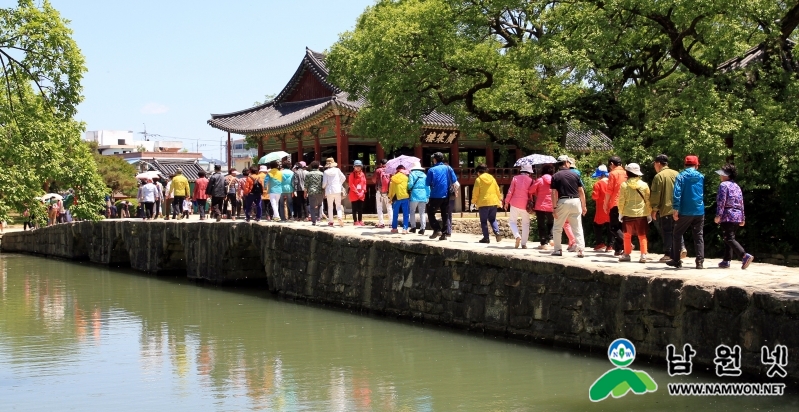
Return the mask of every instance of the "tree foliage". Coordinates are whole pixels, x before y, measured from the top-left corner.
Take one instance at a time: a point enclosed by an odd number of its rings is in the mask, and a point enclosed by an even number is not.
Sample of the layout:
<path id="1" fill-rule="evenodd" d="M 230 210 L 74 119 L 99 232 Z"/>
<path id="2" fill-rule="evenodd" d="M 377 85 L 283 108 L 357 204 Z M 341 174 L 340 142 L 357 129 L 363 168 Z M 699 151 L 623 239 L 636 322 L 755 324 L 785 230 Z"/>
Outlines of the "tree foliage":
<path id="1" fill-rule="evenodd" d="M 799 241 L 799 224 L 787 214 L 799 205 L 793 186 L 799 177 L 799 98 L 799 62 L 793 44 L 799 19 L 799 0 L 697 0 L 692 2 L 635 0 L 380 0 L 361 15 L 354 30 L 341 35 L 327 57 L 331 80 L 353 96 L 366 98 L 371 105 L 360 113 L 354 126 L 355 133 L 370 133 L 389 146 L 414 141 L 424 115 L 435 110 L 453 115 L 470 131 L 483 131 L 493 140 L 537 148 L 559 140 L 568 124 L 575 121 L 603 132 L 613 139 L 616 150 L 625 160 L 647 163 L 660 152 L 678 159 L 690 153 L 699 155 L 704 165 L 716 166 L 733 159 L 740 172 L 740 182 L 756 210 L 770 209 L 758 230 L 778 242 Z"/>
<path id="2" fill-rule="evenodd" d="M 0 120 L 0 219 L 5 219 L 11 211 L 20 211 L 27 207 L 38 207 L 33 199 L 51 188 L 75 188 L 78 203 L 70 209 L 77 218 L 95 219 L 101 206 L 105 189 L 89 150 L 80 140 L 84 125 L 73 119 L 77 105 L 82 99 L 80 82 L 85 69 L 83 56 L 71 37 L 71 31 L 55 9 L 45 0 L 37 7 L 32 0 L 19 0 L 16 7 L 0 9 Z"/>
<path id="3" fill-rule="evenodd" d="M 96 142 L 87 142 L 85 143 L 91 152 L 98 172 L 103 179 L 105 186 L 113 192 L 120 192 L 130 196 L 135 196 L 138 190 L 137 181 L 135 177 L 137 173 L 136 167 L 126 161 L 122 158 L 115 156 L 105 156 L 98 153 L 97 148 L 98 146 Z"/>

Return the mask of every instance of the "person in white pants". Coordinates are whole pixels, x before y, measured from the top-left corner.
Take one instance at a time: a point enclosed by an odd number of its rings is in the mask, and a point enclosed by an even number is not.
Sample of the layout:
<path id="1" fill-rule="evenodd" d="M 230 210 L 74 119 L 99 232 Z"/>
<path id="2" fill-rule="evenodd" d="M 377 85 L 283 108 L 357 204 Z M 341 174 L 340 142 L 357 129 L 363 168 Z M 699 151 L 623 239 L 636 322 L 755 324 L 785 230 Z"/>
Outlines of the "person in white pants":
<path id="1" fill-rule="evenodd" d="M 334 206 L 334 202 L 337 206 L 337 214 L 339 226 L 343 226 L 343 207 L 341 202 L 343 190 L 343 185 L 346 180 L 346 178 L 339 168 L 333 158 L 326 158 L 326 169 L 323 174 L 323 186 L 328 206 L 328 226 L 333 226 Z"/>
<path id="2" fill-rule="evenodd" d="M 520 170 L 520 174 L 514 177 L 509 188 L 504 202 L 506 210 L 510 209 L 509 226 L 515 238 L 515 248 L 521 247 L 526 250 L 529 237 L 529 231 L 530 215 L 527 211 L 527 207 L 528 201 L 531 196 L 530 191 L 534 180 L 530 177 L 533 173 L 531 165 L 523 165 Z M 522 230 L 520 235 L 517 223 L 518 218 L 522 218 Z"/>
<path id="3" fill-rule="evenodd" d="M 386 210 L 388 220 L 392 220 L 393 212 L 392 204 L 387 195 L 389 187 L 390 175 L 383 176 L 386 170 L 387 159 L 381 159 L 379 167 L 375 171 L 373 175 L 373 183 L 375 183 L 376 195 L 376 208 L 378 220 L 377 228 L 385 228 L 384 217 L 383 211 Z"/>
<path id="4" fill-rule="evenodd" d="M 410 198 L 410 233 L 416 233 L 416 212 L 418 209 L 420 220 L 419 235 L 424 235 L 426 224 L 426 205 L 429 200 L 430 188 L 426 183 L 426 174 L 424 169 L 419 162 L 415 162 L 412 167 L 409 176 L 408 186 Z"/>
<path id="5" fill-rule="evenodd" d="M 564 224 L 568 221 L 571 227 L 576 241 L 578 257 L 582 259 L 585 246 L 583 234 L 581 215 L 585 215 L 587 211 L 584 188 L 580 176 L 568 170 L 571 164 L 568 156 L 563 155 L 558 158 L 560 169 L 552 178 L 551 188 L 552 192 L 551 197 L 555 207 L 553 213 L 555 220 L 553 230 L 555 244 L 552 256 L 562 256 L 561 236 Z"/>

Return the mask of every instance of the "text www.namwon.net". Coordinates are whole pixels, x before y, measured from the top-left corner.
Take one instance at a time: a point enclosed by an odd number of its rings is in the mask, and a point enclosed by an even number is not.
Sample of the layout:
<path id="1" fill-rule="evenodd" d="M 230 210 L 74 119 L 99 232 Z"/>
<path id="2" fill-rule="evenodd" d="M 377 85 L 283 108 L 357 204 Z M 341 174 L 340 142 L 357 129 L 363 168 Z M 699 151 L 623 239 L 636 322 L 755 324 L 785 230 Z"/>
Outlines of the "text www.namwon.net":
<path id="1" fill-rule="evenodd" d="M 669 395 L 674 396 L 783 396 L 786 384 L 782 383 L 668 383 L 668 389 Z"/>

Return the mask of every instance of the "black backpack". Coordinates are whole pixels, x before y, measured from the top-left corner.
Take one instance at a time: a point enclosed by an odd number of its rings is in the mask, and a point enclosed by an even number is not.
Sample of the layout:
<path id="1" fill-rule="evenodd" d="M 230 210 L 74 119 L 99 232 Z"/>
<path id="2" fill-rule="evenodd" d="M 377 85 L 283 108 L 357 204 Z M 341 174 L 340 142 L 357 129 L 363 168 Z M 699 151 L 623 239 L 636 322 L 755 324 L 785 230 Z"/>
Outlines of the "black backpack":
<path id="1" fill-rule="evenodd" d="M 254 180 L 252 188 L 250 192 L 251 194 L 262 195 L 263 193 L 263 186 L 260 179 L 256 177 Z"/>

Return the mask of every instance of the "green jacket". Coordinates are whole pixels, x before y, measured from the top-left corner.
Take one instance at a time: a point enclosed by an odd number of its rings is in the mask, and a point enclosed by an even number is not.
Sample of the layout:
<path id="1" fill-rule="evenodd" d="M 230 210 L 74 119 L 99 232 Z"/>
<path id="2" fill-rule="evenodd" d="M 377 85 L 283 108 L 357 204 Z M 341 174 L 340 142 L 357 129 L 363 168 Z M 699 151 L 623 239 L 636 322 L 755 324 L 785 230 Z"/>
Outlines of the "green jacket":
<path id="1" fill-rule="evenodd" d="M 650 205 L 653 211 L 657 210 L 660 216 L 666 216 L 671 215 L 673 210 L 672 205 L 672 197 L 674 190 L 675 180 L 679 173 L 675 170 L 671 169 L 665 165 L 658 174 L 654 178 L 651 185 Z"/>

